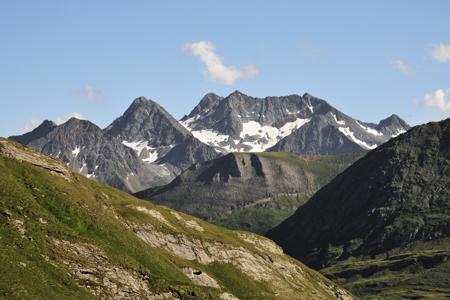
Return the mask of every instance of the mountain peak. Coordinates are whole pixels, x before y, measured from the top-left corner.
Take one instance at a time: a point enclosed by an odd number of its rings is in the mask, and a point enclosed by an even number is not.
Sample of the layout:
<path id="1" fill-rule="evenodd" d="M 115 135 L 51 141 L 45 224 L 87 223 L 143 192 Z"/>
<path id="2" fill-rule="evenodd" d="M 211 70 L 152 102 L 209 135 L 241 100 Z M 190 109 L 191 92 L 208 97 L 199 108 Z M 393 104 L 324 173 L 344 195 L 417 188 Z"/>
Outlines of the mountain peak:
<path id="1" fill-rule="evenodd" d="M 77 126 L 81 125 L 85 126 L 90 125 L 94 125 L 95 127 L 99 127 L 98 126 L 88 120 L 80 119 L 75 117 L 71 117 L 71 118 L 59 126 L 66 126 L 64 127 L 71 126 Z"/>
<path id="2" fill-rule="evenodd" d="M 43 127 L 47 127 L 56 126 L 56 125 L 53 121 L 49 120 L 45 119 L 47 120 L 45 120 L 36 128 Z"/>
<path id="3" fill-rule="evenodd" d="M 228 97 L 234 97 L 232 96 L 236 97 L 247 96 L 247 95 L 238 90 L 235 90 L 235 91 L 231 93 Z"/>
<path id="4" fill-rule="evenodd" d="M 205 95 L 202 99 L 207 98 L 224 98 L 220 96 L 213 92 L 210 92 L 206 94 Z"/>
<path id="5" fill-rule="evenodd" d="M 53 129 L 58 126 L 52 121 L 48 120 L 44 120 L 41 124 L 30 132 L 23 134 L 25 135 L 13 136 L 9 137 L 9 140 L 10 139 L 25 145 L 29 143 L 32 140 L 38 139 L 44 136 Z"/>
<path id="6" fill-rule="evenodd" d="M 79 123 L 83 121 L 84 120 L 79 119 L 75 117 L 73 117 L 69 118 L 66 122 L 63 123 Z"/>
<path id="7" fill-rule="evenodd" d="M 305 92 L 302 97 L 303 98 L 318 98 L 309 93 Z"/>
<path id="8" fill-rule="evenodd" d="M 396 114 L 392 114 L 392 115 L 380 121 L 376 128 L 380 129 L 388 127 L 392 127 L 396 130 L 406 130 L 410 129 L 410 125 L 407 123 L 397 115 Z"/>
<path id="9" fill-rule="evenodd" d="M 129 108 L 134 108 L 134 109 L 142 107 L 160 107 L 160 105 L 154 101 L 143 96 L 141 96 L 134 99 Z"/>
<path id="10" fill-rule="evenodd" d="M 133 104 L 140 104 L 147 103 L 148 101 L 148 99 L 144 96 L 139 96 L 141 97 L 137 97 L 132 103 Z"/>

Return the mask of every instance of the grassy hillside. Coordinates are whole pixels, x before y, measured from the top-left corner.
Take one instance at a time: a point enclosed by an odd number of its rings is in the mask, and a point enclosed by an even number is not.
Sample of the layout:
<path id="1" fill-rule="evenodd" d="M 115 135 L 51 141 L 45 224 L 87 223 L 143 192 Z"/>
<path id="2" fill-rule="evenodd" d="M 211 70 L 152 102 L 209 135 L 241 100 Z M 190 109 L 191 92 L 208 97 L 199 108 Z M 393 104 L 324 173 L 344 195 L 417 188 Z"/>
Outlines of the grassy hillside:
<path id="1" fill-rule="evenodd" d="M 69 172 L 61 162 L 38 154 L 9 141 L 0 140 L 0 299 L 119 299 L 123 298 L 148 299 L 350 299 L 349 295 L 319 274 L 283 254 L 277 246 L 267 239 L 249 233 L 229 231 L 184 214 L 137 199 L 125 193 Z"/>
<path id="2" fill-rule="evenodd" d="M 398 299 L 449 299 L 450 295 L 450 241 L 448 238 L 437 242 L 415 243 L 404 249 L 397 249 L 386 254 L 373 257 L 352 258 L 341 262 L 337 262 L 330 266 L 321 270 L 321 272 L 336 282 L 341 284 L 358 296 L 364 299 Z"/>
<path id="3" fill-rule="evenodd" d="M 194 215 L 207 221 L 227 228 L 251 231 L 262 235 L 288 217 L 315 192 L 361 156 L 363 154 L 357 154 L 334 156 L 302 156 L 292 153 L 273 152 L 275 153 L 261 152 L 263 153 L 232 153 L 220 158 L 198 164 L 191 167 L 166 186 L 151 189 L 135 194 L 139 197 Z"/>

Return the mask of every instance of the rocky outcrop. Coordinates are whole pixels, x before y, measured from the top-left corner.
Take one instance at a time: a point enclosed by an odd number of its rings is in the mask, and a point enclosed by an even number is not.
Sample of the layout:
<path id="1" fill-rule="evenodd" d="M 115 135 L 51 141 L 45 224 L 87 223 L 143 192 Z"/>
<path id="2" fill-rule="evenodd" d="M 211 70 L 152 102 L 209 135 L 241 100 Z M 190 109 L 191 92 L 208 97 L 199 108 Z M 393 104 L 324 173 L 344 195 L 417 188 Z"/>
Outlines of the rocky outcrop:
<path id="1" fill-rule="evenodd" d="M 294 297 L 295 293 L 291 294 L 292 289 L 302 289 L 304 281 L 309 277 L 307 271 L 293 261 L 285 257 L 281 248 L 271 241 L 251 233 L 237 232 L 236 237 L 258 249 L 258 253 L 251 251 L 246 247 L 234 245 L 218 241 L 206 240 L 192 237 L 182 233 L 169 233 L 158 226 L 147 224 L 132 224 L 127 221 L 126 225 L 130 227 L 136 235 L 152 247 L 164 249 L 177 256 L 190 261 L 194 261 L 204 265 L 216 263 L 223 264 L 231 264 L 244 274 L 248 275 L 254 280 L 268 283 L 274 294 L 283 295 L 282 297 Z M 197 284 L 219 288 L 218 284 L 207 274 L 191 268 L 184 268 L 183 272 Z M 324 288 L 333 286 L 334 290 L 329 293 L 340 299 L 351 299 L 350 295 L 345 291 L 323 281 Z M 168 223 L 167 219 L 162 218 L 152 213 L 153 218 L 166 228 L 174 229 L 174 225 Z M 180 221 L 184 219 L 181 215 L 177 213 L 177 220 Z M 136 210 L 142 210 L 136 206 Z"/>
<path id="2" fill-rule="evenodd" d="M 157 294 L 152 292 L 149 288 L 148 283 L 149 278 L 136 272 L 129 271 L 119 266 L 112 264 L 109 259 L 102 250 L 92 244 L 84 243 L 76 243 L 64 240 L 58 240 L 56 239 L 52 241 L 56 247 L 61 248 L 69 253 L 69 257 L 61 262 L 52 262 L 55 263 L 60 263 L 70 270 L 70 274 L 79 281 L 81 286 L 85 287 L 100 299 L 154 299 L 169 300 L 180 299 L 169 292 Z"/>
<path id="3" fill-rule="evenodd" d="M 38 167 L 45 169 L 49 171 L 54 174 L 58 174 L 67 180 L 71 180 L 73 178 L 70 171 L 61 161 L 45 156 L 13 143 L 4 139 L 0 138 L 0 155 L 20 161 L 26 162 Z"/>

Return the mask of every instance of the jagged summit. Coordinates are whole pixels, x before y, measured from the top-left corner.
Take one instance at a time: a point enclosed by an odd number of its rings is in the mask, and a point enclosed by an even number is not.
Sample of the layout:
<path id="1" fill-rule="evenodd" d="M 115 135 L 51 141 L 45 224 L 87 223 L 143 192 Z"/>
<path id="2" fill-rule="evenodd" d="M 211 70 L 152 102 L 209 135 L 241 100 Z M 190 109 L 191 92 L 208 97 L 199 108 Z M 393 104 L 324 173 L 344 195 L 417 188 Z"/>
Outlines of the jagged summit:
<path id="1" fill-rule="evenodd" d="M 22 144 L 27 144 L 31 141 L 42 137 L 52 130 L 57 126 L 53 121 L 48 120 L 44 120 L 40 125 L 31 131 L 22 135 L 16 136 L 11 136 L 10 139 L 18 142 Z"/>
<path id="2" fill-rule="evenodd" d="M 142 160 L 166 166 L 172 172 L 178 173 L 183 169 L 189 167 L 194 161 L 211 159 L 218 155 L 213 148 L 196 140 L 196 138 L 161 106 L 155 102 L 141 97 L 134 101 L 121 117 L 117 118 L 112 124 L 105 129 L 106 134 L 118 140 L 124 145 L 133 149 Z"/>
<path id="3" fill-rule="evenodd" d="M 58 126 L 48 121 L 29 133 L 11 138 L 45 153 L 62 158 L 76 170 L 85 175 L 92 174 L 99 180 L 127 190 L 132 190 L 148 182 L 148 187 L 170 181 L 175 176 L 195 162 L 210 160 L 223 153 L 238 152 L 288 151 L 303 154 L 330 154 L 353 153 L 375 148 L 389 139 L 409 129 L 408 125 L 398 117 L 394 115 L 378 124 L 365 123 L 354 119 L 337 110 L 325 101 L 309 94 L 259 98 L 249 96 L 237 90 L 224 97 L 211 93 L 206 94 L 188 116 L 184 116 L 179 122 L 159 104 L 143 96 L 134 99 L 124 113 L 103 130 L 94 124 L 86 120 L 71 119 Z M 115 172 L 114 179 L 109 178 L 110 174 L 101 180 L 101 168 L 94 172 L 94 168 L 112 157 L 122 160 L 119 172 Z M 124 161 L 127 151 L 123 151 L 123 146 L 133 151 L 135 157 Z M 93 150 L 95 159 L 91 158 L 91 162 L 86 162 L 84 154 Z M 151 175 L 136 175 L 137 171 L 152 168 Z M 79 147 L 81 155 L 74 157 L 70 153 Z M 99 162 L 94 164 L 98 157 Z"/>
<path id="4" fill-rule="evenodd" d="M 105 130 L 106 133 L 114 137 L 118 137 L 126 140 L 132 142 L 132 141 L 147 140 L 153 139 L 152 144 L 157 146 L 166 145 L 170 145 L 173 140 L 190 134 L 184 127 L 179 124 L 177 120 L 170 115 L 164 108 L 157 103 L 144 97 L 136 98 L 122 116 L 113 121 Z M 165 134 L 158 137 L 157 134 L 162 128 L 171 132 L 165 132 Z M 164 139 L 161 141 L 156 141 L 157 137 Z"/>
<path id="5" fill-rule="evenodd" d="M 76 118 L 77 117 L 72 117 L 65 122 L 59 125 L 62 126 L 95 126 L 95 127 L 100 129 L 97 125 L 88 120 Z"/>
<path id="6" fill-rule="evenodd" d="M 227 96 L 226 98 L 239 97 L 248 97 L 247 95 L 238 90 L 236 90 L 234 91 Z"/>
<path id="7" fill-rule="evenodd" d="M 392 137 L 409 129 L 408 124 L 394 115 L 387 119 L 379 125 L 358 121 L 346 115 L 330 105 L 326 101 L 306 93 L 302 96 L 294 94 L 289 96 L 257 98 L 246 95 L 237 90 L 219 101 L 211 96 L 205 96 L 189 115 L 182 118 L 181 123 L 192 132 L 194 136 L 222 152 L 243 151 L 290 151 L 305 154 L 330 154 L 347 153 L 375 148 Z"/>
<path id="8" fill-rule="evenodd" d="M 177 174 L 195 162 L 211 159 L 217 156 L 216 151 L 198 140 L 162 107 L 157 103 L 144 97 L 139 97 L 134 100 L 121 117 L 117 118 L 108 127 L 103 130 L 89 121 L 72 118 L 58 126 L 52 123 L 45 123 L 35 130 L 25 135 L 11 138 L 46 154 L 56 156 L 64 160 L 75 171 L 97 180 L 131 192 L 167 183 Z"/>

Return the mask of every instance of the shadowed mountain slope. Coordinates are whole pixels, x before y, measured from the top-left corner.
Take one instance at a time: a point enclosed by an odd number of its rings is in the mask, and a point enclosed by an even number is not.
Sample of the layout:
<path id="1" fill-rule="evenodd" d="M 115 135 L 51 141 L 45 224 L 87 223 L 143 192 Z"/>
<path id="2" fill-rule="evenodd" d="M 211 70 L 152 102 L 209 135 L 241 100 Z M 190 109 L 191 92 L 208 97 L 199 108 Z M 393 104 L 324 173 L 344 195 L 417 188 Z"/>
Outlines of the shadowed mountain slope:
<path id="1" fill-rule="evenodd" d="M 445 298 L 450 296 L 450 241 L 450 119 L 439 122 L 426 124 L 416 127 L 372 151 L 356 162 L 319 191 L 291 217 L 269 232 L 268 236 L 280 244 L 288 254 L 301 260 L 312 267 L 320 269 L 332 278 L 344 283 L 350 289 L 365 296 L 388 297 L 393 299 L 415 297 Z"/>

